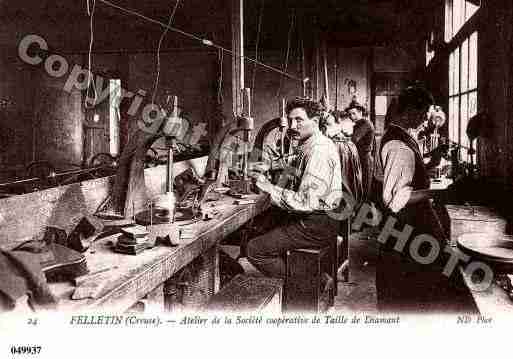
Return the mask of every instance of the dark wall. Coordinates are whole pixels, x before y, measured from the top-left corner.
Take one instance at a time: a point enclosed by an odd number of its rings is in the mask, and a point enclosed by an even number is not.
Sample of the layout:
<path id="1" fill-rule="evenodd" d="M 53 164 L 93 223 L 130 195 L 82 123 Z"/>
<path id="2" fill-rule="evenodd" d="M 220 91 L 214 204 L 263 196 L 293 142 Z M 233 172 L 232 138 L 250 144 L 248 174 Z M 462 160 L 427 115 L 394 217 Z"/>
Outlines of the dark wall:
<path id="1" fill-rule="evenodd" d="M 68 60 L 71 68 L 75 63 L 87 69 L 87 51 L 89 43 L 89 21 L 83 5 L 61 1 L 53 2 L 44 1 L 31 8 L 26 1 L 20 0 L 19 10 L 9 7 L 10 14 L 2 17 L 0 39 L 0 63 L 6 65 L 0 71 L 2 97 L 15 98 L 14 107 L 2 112 L 0 123 L 2 127 L 2 164 L 8 163 L 24 167 L 34 159 L 49 159 L 57 162 L 59 169 L 78 164 L 93 153 L 106 151 L 105 138 L 108 132 L 108 112 L 104 105 L 88 110 L 83 105 L 85 92 L 66 93 L 61 91 L 69 73 L 58 79 L 48 77 L 42 65 L 35 66 L 20 62 L 17 53 L 17 45 L 26 34 L 38 34 L 47 40 L 51 53 L 58 53 Z M 180 103 L 193 124 L 206 123 L 211 134 L 232 118 L 231 55 L 224 53 L 221 67 L 219 52 L 181 34 L 168 32 L 162 44 L 161 67 L 156 101 L 162 102 L 168 93 L 178 95 Z M 144 90 L 146 94 L 141 108 L 151 100 L 156 74 L 156 49 L 163 30 L 160 26 L 100 5 L 95 12 L 92 68 L 97 76 L 121 78 L 123 88 L 130 91 Z M 377 48 L 370 60 L 371 47 L 350 48 L 333 40 L 328 42 L 328 72 L 332 105 L 336 102 L 341 109 L 350 101 L 345 80 L 356 80 L 359 100 L 371 106 L 370 72 L 411 69 L 412 58 L 393 57 Z M 231 50 L 230 0 L 214 1 L 190 0 L 181 4 L 176 13 L 173 26 L 201 37 L 209 38 Z M 253 114 L 257 129 L 265 122 L 279 115 L 279 105 L 282 97 L 291 98 L 302 94 L 301 82 L 284 76 L 245 61 L 245 86 L 253 88 Z M 300 29 L 300 15 L 291 34 L 287 71 L 298 78 L 303 77 L 300 48 L 305 47 L 305 75 L 310 78 L 316 99 L 322 95 L 321 67 L 316 68 L 315 49 L 319 44 L 316 29 L 305 25 Z M 284 70 L 287 45 L 287 32 L 291 19 L 289 12 L 275 28 L 265 24 L 260 39 L 259 61 Z M 124 4 L 162 22 L 166 22 L 172 5 L 158 1 L 142 6 L 135 1 L 125 0 Z M 140 115 L 140 111 L 134 116 L 126 113 L 132 101 L 128 99 L 122 103 L 121 144 L 127 141 L 129 127 Z M 254 48 L 256 27 L 247 25 L 245 29 L 248 40 L 245 51 L 248 56 L 255 57 Z M 84 125 L 90 125 L 94 114 L 99 114 L 101 128 L 93 131 L 97 139 L 92 146 Z M 278 14 L 265 12 L 267 21 Z M 257 12 L 247 14 L 255 23 Z M 18 119 L 15 126 L 10 119 L 14 117 Z"/>
<path id="2" fill-rule="evenodd" d="M 355 94 L 358 101 L 365 104 L 370 111 L 372 90 L 372 77 L 374 73 L 405 73 L 407 78 L 415 76 L 414 71 L 423 60 L 419 53 L 408 49 L 398 48 L 394 50 L 384 47 L 335 47 L 333 43 L 327 50 L 328 58 L 327 62 L 328 86 L 331 107 L 343 110 Z M 246 60 L 245 67 L 245 83 L 247 87 L 253 87 L 253 116 L 255 120 L 255 127 L 257 131 L 265 122 L 281 115 L 280 110 L 281 98 L 291 99 L 297 96 L 302 96 L 302 89 L 301 82 L 260 67 L 256 67 Z M 310 78 L 313 89 L 312 96 L 316 99 L 320 99 L 324 92 L 323 62 L 322 54 L 319 55 L 319 69 L 317 65 L 315 50 L 306 56 L 306 76 Z M 285 50 L 281 51 L 264 51 L 260 53 L 259 60 L 280 69 L 284 69 Z M 290 52 L 287 72 L 300 79 L 302 75 L 300 58 L 297 53 Z M 351 82 L 355 84 L 356 93 L 352 93 Z"/>
<path id="3" fill-rule="evenodd" d="M 33 160 L 50 160 L 60 169 L 74 168 L 94 153 L 108 151 L 108 101 L 92 109 L 84 108 L 85 91 L 76 90 L 71 92 L 62 91 L 74 64 L 88 68 L 87 53 L 89 45 L 89 20 L 83 3 L 44 1 L 35 5 L 29 1 L 20 0 L 18 4 L 7 7 L 0 15 L 0 181 L 23 176 L 25 167 Z M 156 50 L 163 27 L 107 7 L 98 2 L 94 20 L 94 37 L 92 59 L 92 71 L 103 78 L 121 78 L 123 88 L 129 91 L 146 90 L 146 99 L 151 97 L 156 71 Z M 217 88 L 220 70 L 217 51 L 185 36 L 169 31 L 162 43 L 161 73 L 157 100 L 165 91 L 177 94 L 194 122 L 207 122 L 214 131 L 220 115 L 213 121 L 210 117 L 214 110 L 223 109 L 231 111 L 230 57 L 224 56 L 224 83 L 221 90 L 223 101 L 219 104 L 213 90 Z M 192 1 L 180 2 L 173 26 L 195 35 L 209 39 L 230 49 L 231 42 L 229 1 Z M 64 57 L 70 66 L 66 74 L 58 78 L 49 77 L 43 65 L 29 65 L 18 57 L 18 44 L 27 34 L 35 34 L 47 40 L 49 51 L 42 55 L 58 54 Z M 172 4 L 156 1 L 143 7 L 135 1 L 121 1 L 125 6 L 166 24 Z M 126 143 L 128 123 L 134 119 L 127 115 L 127 106 L 122 108 L 121 144 Z M 102 127 L 89 132 L 85 127 L 90 126 L 94 113 L 99 115 L 100 123 L 92 125 Z M 96 141 L 90 141 L 91 132 Z"/>
<path id="4" fill-rule="evenodd" d="M 281 116 L 281 104 L 282 98 L 291 99 L 302 95 L 302 91 L 301 82 L 268 69 L 257 66 L 256 68 L 253 63 L 245 60 L 245 87 L 252 87 L 252 116 L 255 122 L 255 129 L 257 130 L 266 122 L 274 118 Z M 285 51 L 266 51 L 259 54 L 259 60 L 278 69 L 283 69 L 285 61 Z M 286 72 L 298 78 L 301 78 L 301 71 L 298 58 L 294 56 L 290 56 Z M 248 56 L 254 58 L 254 54 L 248 53 Z"/>
<path id="5" fill-rule="evenodd" d="M 23 65 L 13 50 L 2 51 L 2 56 L 0 56 L 0 79 L 0 169 L 0 180 L 10 176 L 16 175 L 21 170 L 19 164 L 28 163 L 32 158 L 32 120 L 34 104 L 33 98 L 35 89 L 32 85 L 32 72 Z"/>
<path id="6" fill-rule="evenodd" d="M 481 139 L 479 143 L 480 157 L 480 164 L 483 175 L 497 177 L 508 183 L 513 183 L 513 52 L 513 3 L 509 1 L 488 0 L 483 2 L 482 18 L 479 24 L 479 42 L 478 111 L 485 111 L 488 115 L 487 136 Z"/>

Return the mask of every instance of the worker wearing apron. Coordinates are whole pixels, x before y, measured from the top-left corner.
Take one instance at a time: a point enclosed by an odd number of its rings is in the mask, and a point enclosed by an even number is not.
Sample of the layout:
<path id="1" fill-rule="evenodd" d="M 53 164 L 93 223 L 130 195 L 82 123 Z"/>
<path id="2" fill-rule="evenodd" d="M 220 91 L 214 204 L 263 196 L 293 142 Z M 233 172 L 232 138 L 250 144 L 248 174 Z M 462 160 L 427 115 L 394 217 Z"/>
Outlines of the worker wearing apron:
<path id="1" fill-rule="evenodd" d="M 450 277 L 443 274 L 448 254 L 443 251 L 448 242 L 433 206 L 429 191 L 430 182 L 416 141 L 410 134 L 425 118 L 427 110 L 433 102 L 432 96 L 423 88 L 416 86 L 403 90 L 399 98 L 395 113 L 390 115 L 391 120 L 381 141 L 378 159 L 382 168 L 383 178 L 379 180 L 381 197 L 379 205 L 383 215 L 382 225 L 392 217 L 397 221 L 393 228 L 401 232 L 408 224 L 414 229 L 402 251 L 395 250 L 396 238 L 391 236 L 380 248 L 379 258 L 376 270 L 376 279 L 378 306 L 381 311 L 434 312 L 474 312 L 477 308 L 458 270 L 453 271 Z M 422 233 L 432 236 L 440 245 L 440 253 L 432 264 L 422 264 L 410 254 L 409 246 L 414 238 Z M 429 246 L 419 248 L 419 256 L 426 256 L 431 249 Z"/>

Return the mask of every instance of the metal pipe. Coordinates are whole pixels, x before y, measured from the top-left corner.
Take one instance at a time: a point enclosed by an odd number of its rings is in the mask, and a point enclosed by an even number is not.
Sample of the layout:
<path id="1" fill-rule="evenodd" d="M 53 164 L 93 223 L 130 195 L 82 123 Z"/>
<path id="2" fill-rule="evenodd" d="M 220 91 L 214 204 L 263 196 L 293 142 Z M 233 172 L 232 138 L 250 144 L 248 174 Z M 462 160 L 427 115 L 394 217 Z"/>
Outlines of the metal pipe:
<path id="1" fill-rule="evenodd" d="M 12 181 L 13 182 L 0 183 L 0 186 L 5 186 L 22 183 L 37 181 L 39 180 L 51 178 L 58 177 L 66 175 L 79 174 L 85 174 L 89 172 L 101 169 L 107 168 L 111 168 L 110 164 L 104 166 L 98 166 L 85 169 L 73 170 L 60 173 L 57 173 L 53 175 L 50 175 L 44 178 L 35 178 L 37 177 L 32 178 Z"/>
<path id="2" fill-rule="evenodd" d="M 166 175 L 167 173 L 166 180 L 166 193 L 173 192 L 173 150 L 172 143 L 174 142 L 174 138 L 167 138 L 165 142 L 169 141 L 167 148 L 167 156 Z"/>

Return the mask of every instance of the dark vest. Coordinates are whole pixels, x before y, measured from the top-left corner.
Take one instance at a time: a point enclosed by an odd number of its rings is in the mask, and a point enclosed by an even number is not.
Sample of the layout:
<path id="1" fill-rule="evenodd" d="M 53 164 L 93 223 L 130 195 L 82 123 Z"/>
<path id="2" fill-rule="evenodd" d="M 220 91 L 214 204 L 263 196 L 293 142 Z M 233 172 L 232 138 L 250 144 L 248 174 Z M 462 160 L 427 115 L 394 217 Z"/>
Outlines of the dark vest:
<path id="1" fill-rule="evenodd" d="M 445 311 L 449 312 L 468 313 L 477 312 L 475 304 L 458 270 L 454 270 L 450 278 L 442 274 L 444 268 L 449 258 L 448 253 L 444 251 L 445 235 L 437 215 L 430 201 L 426 200 L 413 204 L 407 205 L 398 213 L 393 213 L 385 208 L 380 200 L 384 216 L 383 224 L 389 215 L 395 218 L 398 222 L 393 226 L 400 231 L 406 223 L 413 227 L 413 234 L 401 253 L 394 251 L 393 246 L 396 240 L 388 240 L 385 244 L 380 246 L 380 254 L 376 269 L 376 283 L 378 302 L 378 307 L 385 311 L 413 311 L 438 312 Z M 384 144 L 395 139 L 407 145 L 415 153 L 415 170 L 412 182 L 413 190 L 425 189 L 429 188 L 429 179 L 417 143 L 405 130 L 395 125 L 390 125 L 381 142 L 379 154 L 379 161 L 381 165 L 381 154 Z M 440 253 L 435 262 L 429 265 L 418 264 L 411 256 L 409 251 L 411 240 L 419 234 L 430 234 L 440 242 Z M 421 250 L 421 256 L 427 256 L 426 250 Z"/>
<path id="2" fill-rule="evenodd" d="M 439 220 L 429 200 L 422 201 L 414 204 L 406 205 L 398 214 L 393 214 L 386 209 L 382 201 L 382 195 L 378 203 L 385 215 L 389 214 L 395 217 L 404 224 L 406 223 L 414 227 L 414 233 L 419 234 L 430 234 L 439 239 L 445 237 Z M 385 164 L 381 164 L 381 153 L 384 145 L 390 141 L 395 140 L 401 141 L 405 144 L 414 152 L 415 158 L 415 170 L 411 185 L 414 190 L 428 189 L 430 185 L 429 178 L 417 143 L 406 131 L 397 125 L 391 124 L 388 128 L 381 141 L 379 156 L 380 163 L 383 169 Z"/>
<path id="3" fill-rule="evenodd" d="M 334 136 L 332 139 L 338 149 L 340 157 L 342 176 L 342 184 L 344 193 L 348 193 L 354 200 L 355 212 L 361 205 L 363 200 L 364 192 L 362 174 L 362 169 L 358 152 L 356 146 L 352 141 L 341 136 Z"/>
<path id="4" fill-rule="evenodd" d="M 409 147 L 415 153 L 415 170 L 412 182 L 412 186 L 414 190 L 429 188 L 430 184 L 429 178 L 417 143 L 406 131 L 397 125 L 391 124 L 382 138 L 379 153 L 381 162 L 381 153 L 384 145 L 390 141 L 395 140 L 401 141 Z"/>

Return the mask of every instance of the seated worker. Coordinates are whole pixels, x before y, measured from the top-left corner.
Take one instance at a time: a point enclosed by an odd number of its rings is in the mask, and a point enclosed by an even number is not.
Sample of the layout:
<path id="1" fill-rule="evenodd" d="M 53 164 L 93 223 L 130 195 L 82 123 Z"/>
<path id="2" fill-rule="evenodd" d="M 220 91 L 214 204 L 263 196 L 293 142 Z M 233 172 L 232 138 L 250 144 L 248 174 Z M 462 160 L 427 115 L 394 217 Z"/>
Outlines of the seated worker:
<path id="1" fill-rule="evenodd" d="M 348 195 L 352 198 L 347 205 L 353 206 L 352 210 L 356 212 L 363 199 L 363 191 L 362 170 L 358 151 L 355 144 L 350 140 L 353 133 L 354 124 L 350 119 L 348 114 L 344 112 L 334 111 L 321 119 L 320 126 L 322 132 L 334 142 L 337 147 L 340 159 L 342 175 L 341 176 L 343 193 Z"/>
<path id="2" fill-rule="evenodd" d="M 425 121 L 428 109 L 434 103 L 432 95 L 421 87 L 417 85 L 405 89 L 400 93 L 397 105 L 381 141 L 379 157 L 383 172 L 380 209 L 383 215 L 382 223 L 386 223 L 389 218 L 397 220 L 393 227 L 396 231 L 404 231 L 405 225 L 410 225 L 414 230 L 400 253 L 393 248 L 398 240 L 392 235 L 380 246 L 379 256 L 376 272 L 376 280 L 378 308 L 384 311 L 447 312 L 474 312 L 476 308 L 469 291 L 466 287 L 458 270 L 454 270 L 450 277 L 442 273 L 449 254 L 444 251 L 447 240 L 437 215 L 433 207 L 431 199 L 437 192 L 429 190 L 430 183 L 417 142 L 411 135 L 420 124 Z M 422 233 L 432 236 L 440 245 L 440 252 L 431 264 L 422 264 L 412 256 L 410 249 L 411 240 Z M 432 246 L 420 246 L 419 256 L 429 256 Z"/>
<path id="3" fill-rule="evenodd" d="M 341 185 L 341 175 L 339 155 L 333 142 L 321 133 L 318 122 L 322 109 L 320 103 L 307 99 L 297 99 L 289 102 L 286 106 L 290 135 L 298 140 L 297 152 L 291 163 L 291 168 L 286 168 L 277 185 L 272 184 L 263 174 L 253 172 L 249 173 L 256 181 L 256 186 L 262 191 L 269 194 L 272 206 L 279 209 L 273 213 L 279 217 L 279 223 L 268 232 L 250 240 L 247 246 L 247 257 L 250 263 L 267 276 L 284 278 L 286 273 L 284 255 L 287 250 L 301 248 L 317 248 L 334 244 L 338 229 L 338 221 L 328 215 L 329 211 L 336 209 L 340 201 Z"/>
<path id="4" fill-rule="evenodd" d="M 368 200 L 372 190 L 372 185 L 374 174 L 374 153 L 376 145 L 375 140 L 375 131 L 374 126 L 371 121 L 367 118 L 367 112 L 364 106 L 353 99 L 345 110 L 349 115 L 354 124 L 354 128 L 352 136 L 352 141 L 356 146 L 360 157 L 360 161 L 362 169 L 363 189 L 363 201 Z"/>

